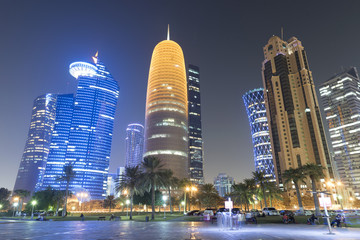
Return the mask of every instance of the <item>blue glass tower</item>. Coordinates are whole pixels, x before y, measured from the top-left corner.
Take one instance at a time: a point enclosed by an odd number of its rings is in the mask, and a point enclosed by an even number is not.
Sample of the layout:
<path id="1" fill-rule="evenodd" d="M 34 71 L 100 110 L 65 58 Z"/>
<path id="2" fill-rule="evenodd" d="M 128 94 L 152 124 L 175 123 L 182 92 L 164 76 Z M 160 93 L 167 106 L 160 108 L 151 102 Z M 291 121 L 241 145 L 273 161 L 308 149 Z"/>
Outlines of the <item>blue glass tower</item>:
<path id="1" fill-rule="evenodd" d="M 243 95 L 243 99 L 248 117 L 249 120 L 252 137 L 254 155 L 255 167 L 256 172 L 263 172 L 268 179 L 269 177 L 269 181 L 276 181 L 276 177 L 274 167 L 272 155 L 272 151 L 267 119 L 266 114 L 266 110 L 264 96 L 264 88 L 260 88 L 249 91 Z"/>
<path id="2" fill-rule="evenodd" d="M 20 164 L 14 188 L 14 190 L 27 190 L 32 194 L 38 186 L 39 181 L 43 176 L 49 153 L 51 137 L 55 122 L 56 106 L 56 94 L 46 94 L 36 98 L 34 101 L 30 126 L 22 158 Z"/>
<path id="3" fill-rule="evenodd" d="M 144 137 L 144 129 L 143 125 L 134 123 L 135 124 L 129 124 L 126 130 L 126 166 L 129 167 L 133 167 L 137 166 L 141 164 L 143 155 Z"/>
<path id="4" fill-rule="evenodd" d="M 67 149 L 65 164 L 73 164 L 76 176 L 69 186 L 74 189 L 84 189 L 90 193 L 91 199 L 104 199 L 106 195 L 108 170 L 110 157 L 114 119 L 117 101 L 119 94 L 119 86 L 105 66 L 98 58 L 97 53 L 93 59 L 95 64 L 84 62 L 75 62 L 70 65 L 69 73 L 79 81 L 74 103 L 74 108 Z"/>
<path id="5" fill-rule="evenodd" d="M 56 105 L 56 115 L 54 127 L 52 134 L 48 159 L 44 175 L 39 177 L 39 182 L 37 190 L 45 190 L 49 186 L 60 190 L 65 190 L 65 184 L 56 180 L 61 176 L 65 162 L 65 157 L 66 155 L 70 129 L 72 118 L 74 102 L 74 98 L 73 94 L 65 94 L 57 96 Z"/>
<path id="6" fill-rule="evenodd" d="M 195 183 L 200 184 L 204 184 L 203 169 L 203 145 L 202 136 L 201 113 L 200 88 L 200 78 L 199 67 L 193 65 L 189 65 L 188 72 L 188 79 L 187 83 L 188 91 L 188 114 L 189 136 L 189 164 L 190 180 Z"/>

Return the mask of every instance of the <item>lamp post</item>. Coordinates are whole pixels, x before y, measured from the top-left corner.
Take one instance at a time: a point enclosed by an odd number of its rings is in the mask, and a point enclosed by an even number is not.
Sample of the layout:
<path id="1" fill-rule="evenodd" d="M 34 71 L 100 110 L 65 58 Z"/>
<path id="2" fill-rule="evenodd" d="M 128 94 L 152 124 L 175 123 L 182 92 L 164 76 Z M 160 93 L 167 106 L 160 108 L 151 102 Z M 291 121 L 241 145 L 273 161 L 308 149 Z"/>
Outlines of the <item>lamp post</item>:
<path id="1" fill-rule="evenodd" d="M 130 202 L 130 200 L 128 199 L 126 200 L 127 210 L 127 218 L 128 216 L 128 206 Z"/>
<path id="2" fill-rule="evenodd" d="M 33 219 L 34 213 L 33 215 L 34 211 L 34 207 L 37 203 L 36 199 L 35 201 L 34 199 L 31 203 L 32 207 L 31 219 Z"/>
<path id="3" fill-rule="evenodd" d="M 189 211 L 191 211 L 191 201 L 192 193 L 197 191 L 198 189 L 194 186 L 191 187 L 189 202 Z"/>
<path id="4" fill-rule="evenodd" d="M 185 208 L 184 208 L 185 204 L 184 200 L 183 202 L 182 200 L 181 204 L 184 209 L 184 212 L 185 214 Z M 181 207 L 180 210 L 179 212 L 181 212 Z"/>
<path id="5" fill-rule="evenodd" d="M 3 205 L 1 203 L 0 206 L 0 211 L 2 209 Z"/>
<path id="6" fill-rule="evenodd" d="M 15 209 L 18 205 L 18 203 L 16 202 L 14 203 L 13 204 L 14 209 L 13 212 L 13 217 L 15 217 Z"/>
<path id="7" fill-rule="evenodd" d="M 185 188 L 184 197 L 184 214 L 186 214 L 186 209 L 187 205 L 186 194 L 187 191 L 190 191 L 190 188 L 188 187 Z"/>
<path id="8" fill-rule="evenodd" d="M 166 212 L 165 214 L 166 204 L 167 196 L 162 196 L 162 198 L 164 202 L 163 206 L 164 208 L 164 219 L 166 219 L 166 214 L 165 216 Z"/>

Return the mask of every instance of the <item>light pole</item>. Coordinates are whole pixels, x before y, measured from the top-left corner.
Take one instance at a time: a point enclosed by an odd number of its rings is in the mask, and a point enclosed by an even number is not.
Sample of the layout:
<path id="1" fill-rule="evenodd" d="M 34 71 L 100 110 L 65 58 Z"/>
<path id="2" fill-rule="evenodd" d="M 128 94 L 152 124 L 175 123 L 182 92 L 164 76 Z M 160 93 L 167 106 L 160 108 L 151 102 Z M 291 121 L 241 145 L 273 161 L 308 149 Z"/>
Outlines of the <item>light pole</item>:
<path id="1" fill-rule="evenodd" d="M 191 188 L 189 202 L 189 211 L 191 211 L 191 201 L 192 193 L 197 191 L 198 189 L 196 187 L 192 186 Z"/>
<path id="2" fill-rule="evenodd" d="M 184 205 L 185 207 L 185 202 L 183 201 L 182 200 L 181 204 L 184 209 L 184 214 L 185 212 L 185 208 Z M 181 212 L 181 207 L 180 210 L 179 212 Z"/>
<path id="3" fill-rule="evenodd" d="M 0 211 L 2 209 L 3 205 L 1 203 L 0 206 Z"/>
<path id="4" fill-rule="evenodd" d="M 127 218 L 128 216 L 128 206 L 130 202 L 130 200 L 128 199 L 126 200 L 127 210 Z"/>
<path id="5" fill-rule="evenodd" d="M 34 207 L 37 203 L 36 199 L 35 201 L 34 199 L 31 203 L 32 207 L 31 219 L 33 219 L 34 213 L 33 215 L 34 209 Z"/>
<path id="6" fill-rule="evenodd" d="M 13 204 L 14 209 L 13 212 L 13 217 L 15 217 L 15 209 L 18 205 L 18 203 L 16 202 L 14 203 Z"/>
<path id="7" fill-rule="evenodd" d="M 184 197 L 184 216 L 186 213 L 187 202 L 186 197 L 186 192 L 190 190 L 190 188 L 188 187 L 185 188 Z"/>
<path id="8" fill-rule="evenodd" d="M 164 202 L 163 206 L 164 208 L 164 219 L 166 219 L 165 211 L 166 207 L 166 204 L 167 196 L 162 196 L 162 198 Z"/>

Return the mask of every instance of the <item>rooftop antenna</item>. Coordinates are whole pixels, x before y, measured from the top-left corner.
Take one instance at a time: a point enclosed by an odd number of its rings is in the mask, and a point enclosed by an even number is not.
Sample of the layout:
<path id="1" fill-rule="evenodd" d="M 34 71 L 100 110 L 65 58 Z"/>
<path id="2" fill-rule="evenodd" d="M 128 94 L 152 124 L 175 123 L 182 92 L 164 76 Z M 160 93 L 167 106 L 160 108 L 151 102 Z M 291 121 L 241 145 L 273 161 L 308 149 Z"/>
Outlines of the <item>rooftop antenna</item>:
<path id="1" fill-rule="evenodd" d="M 283 40 L 283 27 L 281 27 L 281 40 Z"/>
<path id="2" fill-rule="evenodd" d="M 170 34 L 169 27 L 169 23 L 168 25 L 167 36 L 167 40 L 170 40 Z"/>
<path id="3" fill-rule="evenodd" d="M 95 64 L 97 64 L 98 60 L 98 50 L 93 58 L 92 56 L 92 58 Z"/>

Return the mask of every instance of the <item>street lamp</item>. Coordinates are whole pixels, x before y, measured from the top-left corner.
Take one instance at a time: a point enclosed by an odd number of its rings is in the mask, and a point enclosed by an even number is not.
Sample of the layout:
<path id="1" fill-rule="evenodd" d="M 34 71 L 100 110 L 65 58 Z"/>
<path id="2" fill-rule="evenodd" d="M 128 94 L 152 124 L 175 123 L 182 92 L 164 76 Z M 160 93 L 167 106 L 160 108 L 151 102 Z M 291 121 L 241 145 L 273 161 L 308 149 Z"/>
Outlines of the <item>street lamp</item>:
<path id="1" fill-rule="evenodd" d="M 1 203 L 0 206 L 0 211 L 2 209 L 3 205 Z"/>
<path id="2" fill-rule="evenodd" d="M 16 202 L 14 203 L 13 204 L 14 209 L 13 212 L 13 217 L 15 217 L 15 209 L 18 205 L 18 203 Z"/>
<path id="3" fill-rule="evenodd" d="M 32 208 L 31 219 L 33 219 L 34 206 L 38 203 L 36 202 L 38 201 L 34 200 L 31 202 Z"/>
<path id="4" fill-rule="evenodd" d="M 164 208 L 164 219 L 166 219 L 165 211 L 166 205 L 167 196 L 162 196 L 162 198 L 164 202 L 163 206 Z"/>
<path id="5" fill-rule="evenodd" d="M 128 216 L 128 206 L 130 202 L 130 200 L 128 199 L 126 200 L 127 210 L 127 218 Z"/>

